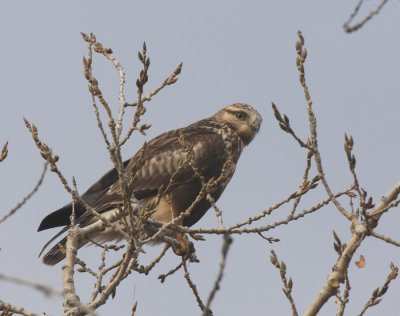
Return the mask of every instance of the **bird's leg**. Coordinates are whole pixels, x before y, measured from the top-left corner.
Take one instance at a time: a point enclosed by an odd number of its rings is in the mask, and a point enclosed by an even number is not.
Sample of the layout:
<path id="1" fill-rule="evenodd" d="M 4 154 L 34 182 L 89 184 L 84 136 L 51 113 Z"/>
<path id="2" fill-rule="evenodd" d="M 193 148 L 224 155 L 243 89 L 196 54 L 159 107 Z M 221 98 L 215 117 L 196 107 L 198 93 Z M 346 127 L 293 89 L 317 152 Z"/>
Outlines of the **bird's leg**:
<path id="1" fill-rule="evenodd" d="M 177 246 L 173 247 L 173 250 L 176 255 L 181 256 L 185 258 L 187 258 L 191 261 L 196 261 L 197 259 L 195 253 L 195 249 L 193 243 L 189 241 L 188 236 L 186 233 L 177 232 L 175 235 L 176 240 L 179 242 L 179 246 Z"/>
<path id="2" fill-rule="evenodd" d="M 191 244 L 186 234 L 184 233 L 177 232 L 175 235 L 175 237 L 179 244 L 179 246 L 175 246 L 173 250 L 174 250 L 175 254 L 180 255 L 178 256 L 183 256 L 189 253 L 190 253 L 190 248 L 193 248 L 193 244 Z"/>

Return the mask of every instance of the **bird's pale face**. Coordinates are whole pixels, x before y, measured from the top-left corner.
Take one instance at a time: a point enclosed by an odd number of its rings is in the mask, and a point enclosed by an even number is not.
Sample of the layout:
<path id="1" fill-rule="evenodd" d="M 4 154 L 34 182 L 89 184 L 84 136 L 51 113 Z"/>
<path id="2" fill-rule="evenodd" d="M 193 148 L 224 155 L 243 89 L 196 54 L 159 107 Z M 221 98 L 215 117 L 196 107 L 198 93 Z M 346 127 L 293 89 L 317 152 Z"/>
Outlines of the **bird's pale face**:
<path id="1" fill-rule="evenodd" d="M 259 130 L 262 122 L 262 118 L 258 112 L 254 108 L 249 105 L 245 104 L 234 104 L 226 107 L 217 113 L 218 116 L 221 121 L 227 124 L 237 132 L 246 145 L 250 143 L 253 139 Z"/>

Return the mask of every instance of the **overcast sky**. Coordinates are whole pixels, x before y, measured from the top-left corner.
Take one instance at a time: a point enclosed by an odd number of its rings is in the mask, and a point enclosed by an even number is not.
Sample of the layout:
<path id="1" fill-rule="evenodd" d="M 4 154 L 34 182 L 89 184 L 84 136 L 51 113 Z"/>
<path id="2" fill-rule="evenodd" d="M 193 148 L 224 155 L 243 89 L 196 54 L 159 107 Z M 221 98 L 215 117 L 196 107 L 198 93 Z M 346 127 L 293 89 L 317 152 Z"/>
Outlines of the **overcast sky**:
<path id="1" fill-rule="evenodd" d="M 280 130 L 271 110 L 271 100 L 290 117 L 294 128 L 304 139 L 308 134 L 305 104 L 295 64 L 296 31 L 302 30 L 308 51 L 306 74 L 317 115 L 320 147 L 326 174 L 334 190 L 342 190 L 352 182 L 343 150 L 344 132 L 354 136 L 358 172 L 361 184 L 376 201 L 399 179 L 400 56 L 399 27 L 399 1 L 390 1 L 380 14 L 355 34 L 345 34 L 341 26 L 355 7 L 357 1 L 176 1 L 13 1 L 2 2 L 0 13 L 0 145 L 9 140 L 9 156 L 0 166 L 1 217 L 32 189 L 40 174 L 43 162 L 22 120 L 22 116 L 35 123 L 43 140 L 60 156 L 59 166 L 68 179 L 75 175 L 81 192 L 112 166 L 94 118 L 86 82 L 82 74 L 82 57 L 87 51 L 79 32 L 93 32 L 106 47 L 111 47 L 127 72 L 127 97 L 132 100 L 135 95 L 135 82 L 139 67 L 137 52 L 146 40 L 151 65 L 147 89 L 155 88 L 181 62 L 185 63 L 179 81 L 153 99 L 143 120 L 153 125 L 146 138 L 136 135 L 124 149 L 124 158 L 128 158 L 138 150 L 143 142 L 167 130 L 183 126 L 212 114 L 224 106 L 237 102 L 246 102 L 258 109 L 264 120 L 259 134 L 242 156 L 234 177 L 218 204 L 223 211 L 225 224 L 232 224 L 257 214 L 295 191 L 300 183 L 305 163 L 305 154 L 291 138 Z M 273 248 L 288 267 L 288 273 L 294 280 L 294 298 L 301 315 L 321 288 L 337 257 L 333 249 L 332 229 L 345 241 L 350 237 L 349 224 L 334 207 L 329 206 L 317 213 L 267 234 L 282 241 L 271 245 L 257 236 L 235 235 L 221 288 L 212 306 L 215 315 L 289 315 L 290 307 L 282 292 L 279 273 L 269 262 L 269 252 Z M 36 233 L 38 224 L 46 214 L 68 202 L 70 198 L 55 175 L 48 173 L 40 190 L 22 209 L 0 227 L 0 272 L 61 288 L 61 264 L 54 267 L 44 266 L 37 257 L 42 246 L 57 230 Z M 132 275 L 118 288 L 116 298 L 98 310 L 99 315 L 128 315 L 134 299 L 139 301 L 137 315 L 199 315 L 200 311 L 181 271 L 162 284 L 156 278 L 179 263 L 179 258 L 170 253 L 148 277 Z M 383 283 L 389 271 L 389 262 L 400 264 L 398 249 L 369 238 L 356 254 L 366 256 L 366 267 L 358 270 L 352 262 L 350 270 L 351 292 L 347 315 L 354 315 L 360 311 L 374 289 Z M 206 298 L 216 276 L 220 259 L 221 237 L 206 236 L 207 241 L 195 243 L 200 264 L 190 264 L 190 271 L 202 297 Z M 62 300 L 55 297 L 48 298 L 30 289 L 0 281 L 0 299 L 33 311 L 59 315 L 62 311 Z M 111 105 L 117 108 L 118 76 L 110 64 L 96 55 L 94 71 Z M 400 309 L 399 293 L 400 283 L 395 281 L 379 306 L 367 315 L 391 315 Z M 399 211 L 394 210 L 382 220 L 378 231 L 400 240 Z M 85 300 L 91 292 L 93 281 L 78 274 L 78 294 Z M 100 250 L 89 246 L 78 253 L 96 267 Z M 212 227 L 217 225 L 214 212 L 209 212 L 195 227 Z M 327 196 L 319 188 L 301 207 L 308 207 Z M 320 315 L 333 315 L 335 310 L 334 298 L 322 310 Z M 286 217 L 288 206 L 271 219 L 262 220 L 264 224 Z M 150 260 L 161 248 L 146 248 L 145 262 Z"/>

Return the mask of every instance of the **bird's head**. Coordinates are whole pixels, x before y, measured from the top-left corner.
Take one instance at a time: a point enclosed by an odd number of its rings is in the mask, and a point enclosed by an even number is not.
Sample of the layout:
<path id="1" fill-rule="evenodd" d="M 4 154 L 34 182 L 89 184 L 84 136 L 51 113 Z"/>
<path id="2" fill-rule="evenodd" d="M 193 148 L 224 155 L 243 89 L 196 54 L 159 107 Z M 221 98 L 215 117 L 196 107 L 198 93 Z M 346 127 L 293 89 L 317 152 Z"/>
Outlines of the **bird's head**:
<path id="1" fill-rule="evenodd" d="M 236 132 L 247 146 L 253 139 L 259 130 L 262 122 L 262 118 L 260 114 L 251 106 L 246 104 L 241 103 L 237 103 L 226 107 L 216 113 L 216 118 L 222 123 L 226 124 L 236 131 Z"/>

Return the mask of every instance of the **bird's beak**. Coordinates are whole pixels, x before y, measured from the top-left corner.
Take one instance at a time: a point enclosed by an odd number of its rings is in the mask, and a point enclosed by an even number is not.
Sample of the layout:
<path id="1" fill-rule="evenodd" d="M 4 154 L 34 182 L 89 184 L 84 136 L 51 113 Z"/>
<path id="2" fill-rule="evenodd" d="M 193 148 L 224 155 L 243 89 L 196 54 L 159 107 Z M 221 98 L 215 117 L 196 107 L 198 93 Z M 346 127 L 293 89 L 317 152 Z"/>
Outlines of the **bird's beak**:
<path id="1" fill-rule="evenodd" d="M 257 117 L 251 121 L 250 124 L 251 127 L 253 131 L 255 131 L 257 133 L 259 132 L 262 121 L 262 119 L 258 117 Z"/>

